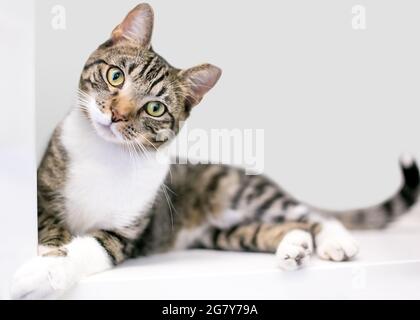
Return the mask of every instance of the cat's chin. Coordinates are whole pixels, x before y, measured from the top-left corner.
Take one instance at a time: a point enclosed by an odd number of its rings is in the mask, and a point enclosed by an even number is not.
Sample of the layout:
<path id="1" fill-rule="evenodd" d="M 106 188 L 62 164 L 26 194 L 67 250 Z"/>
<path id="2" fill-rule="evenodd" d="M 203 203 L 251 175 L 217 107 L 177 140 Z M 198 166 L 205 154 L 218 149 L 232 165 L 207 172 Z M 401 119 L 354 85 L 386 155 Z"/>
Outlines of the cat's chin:
<path id="1" fill-rule="evenodd" d="M 97 123 L 93 123 L 94 128 L 98 136 L 108 142 L 120 144 L 122 144 L 125 142 L 121 135 L 117 130 L 116 126 L 114 124 L 106 125 L 96 122 Z"/>

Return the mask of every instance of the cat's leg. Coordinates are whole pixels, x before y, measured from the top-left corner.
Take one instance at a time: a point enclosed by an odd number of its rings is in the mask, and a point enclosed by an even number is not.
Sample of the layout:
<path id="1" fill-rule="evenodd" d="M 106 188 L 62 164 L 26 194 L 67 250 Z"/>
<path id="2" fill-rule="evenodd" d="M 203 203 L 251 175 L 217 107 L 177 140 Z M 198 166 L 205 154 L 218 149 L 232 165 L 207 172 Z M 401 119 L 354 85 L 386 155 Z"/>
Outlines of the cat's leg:
<path id="1" fill-rule="evenodd" d="M 36 299 L 55 298 L 59 296 L 82 278 L 88 275 L 104 271 L 124 261 L 127 257 L 127 249 L 131 244 L 132 240 L 127 238 L 115 231 L 106 231 L 102 230 L 82 237 L 75 237 L 67 244 L 31 260 L 22 266 L 14 275 L 11 291 L 11 297 L 14 299 Z"/>
<path id="2" fill-rule="evenodd" d="M 322 259 L 336 261 L 346 261 L 355 257 L 359 250 L 359 245 L 349 231 L 345 228 L 343 224 L 335 218 L 319 212 L 307 206 L 300 203 L 293 199 L 286 199 L 278 205 L 282 207 L 275 211 L 276 207 L 274 205 L 266 214 L 265 219 L 288 221 L 299 221 L 313 224 L 317 224 L 318 228 L 317 232 L 313 234 L 315 242 L 316 254 Z"/>
<path id="3" fill-rule="evenodd" d="M 319 257 L 324 260 L 341 261 L 349 260 L 355 257 L 359 250 L 359 245 L 349 231 L 344 226 L 342 223 L 332 216 L 328 216 L 313 209 L 294 200 L 290 200 L 285 203 L 284 219 L 287 221 L 303 221 L 311 223 L 317 223 L 319 227 L 318 233 L 314 234 L 316 252 Z"/>
<path id="4" fill-rule="evenodd" d="M 244 171 L 237 168 L 220 165 L 202 165 L 190 168 L 184 181 L 188 181 L 190 189 L 195 191 L 189 193 L 180 209 L 184 210 L 185 220 L 189 223 L 196 220 L 201 221 L 196 218 L 205 215 L 211 225 L 221 230 L 225 230 L 233 225 L 240 225 L 246 221 L 250 221 L 278 225 L 293 223 L 306 223 L 318 226 L 318 232 L 314 232 L 315 244 L 318 255 L 322 258 L 337 261 L 342 261 L 353 258 L 358 253 L 358 247 L 351 234 L 333 217 L 318 212 L 294 199 L 273 181 L 263 175 L 246 175 Z"/>
<path id="5" fill-rule="evenodd" d="M 72 237 L 71 233 L 63 226 L 61 220 L 54 215 L 49 214 L 45 211 L 41 211 L 38 216 L 38 255 L 42 256 L 53 255 L 59 255 L 61 250 L 60 247 L 67 244 L 71 241 Z"/>
<path id="6" fill-rule="evenodd" d="M 215 228 L 210 230 L 207 236 L 200 240 L 200 246 L 218 250 L 239 251 L 267 252 L 276 254 L 276 262 L 279 267 L 286 270 L 294 270 L 305 265 L 309 262 L 314 247 L 312 233 L 316 225 L 295 222 L 277 223 L 252 222 L 250 223 L 237 225 L 227 229 L 221 229 Z"/>
<path id="7" fill-rule="evenodd" d="M 319 227 L 318 233 L 314 234 L 316 253 L 322 259 L 336 261 L 345 261 L 354 258 L 357 254 L 359 250 L 359 245 L 348 230 L 344 226 L 343 224 L 333 217 L 322 214 L 313 209 L 294 201 L 290 201 L 284 214 L 284 219 L 287 221 L 305 221 L 311 223 L 317 223 Z"/>
<path id="8" fill-rule="evenodd" d="M 251 207 L 251 216 L 264 221 L 291 222 L 306 222 L 310 224 L 317 224 L 319 231 L 314 234 L 316 252 L 319 258 L 336 261 L 343 261 L 351 259 L 358 253 L 358 245 L 350 233 L 337 219 L 330 215 L 325 214 L 307 206 L 292 198 L 275 183 L 264 176 L 242 176 L 243 184 L 237 187 L 237 191 L 234 196 L 234 205 L 236 209 L 249 212 Z"/>

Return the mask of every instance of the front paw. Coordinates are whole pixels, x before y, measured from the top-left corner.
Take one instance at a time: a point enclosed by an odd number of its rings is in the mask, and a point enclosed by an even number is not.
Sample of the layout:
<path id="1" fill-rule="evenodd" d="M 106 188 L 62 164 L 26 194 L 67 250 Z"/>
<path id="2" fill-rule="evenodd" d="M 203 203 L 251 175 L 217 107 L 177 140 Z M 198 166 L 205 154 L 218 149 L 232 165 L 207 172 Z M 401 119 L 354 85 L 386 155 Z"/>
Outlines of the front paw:
<path id="1" fill-rule="evenodd" d="M 287 234 L 280 243 L 277 249 L 276 253 L 277 263 L 279 267 L 286 271 L 295 270 L 300 268 L 308 264 L 313 250 L 313 245 L 312 236 L 308 232 L 301 230 L 292 230 Z"/>
<path id="2" fill-rule="evenodd" d="M 36 257 L 20 267 L 13 277 L 11 289 L 11 299 L 53 299 L 58 297 L 67 289 L 75 283 L 75 271 L 68 257 Z"/>

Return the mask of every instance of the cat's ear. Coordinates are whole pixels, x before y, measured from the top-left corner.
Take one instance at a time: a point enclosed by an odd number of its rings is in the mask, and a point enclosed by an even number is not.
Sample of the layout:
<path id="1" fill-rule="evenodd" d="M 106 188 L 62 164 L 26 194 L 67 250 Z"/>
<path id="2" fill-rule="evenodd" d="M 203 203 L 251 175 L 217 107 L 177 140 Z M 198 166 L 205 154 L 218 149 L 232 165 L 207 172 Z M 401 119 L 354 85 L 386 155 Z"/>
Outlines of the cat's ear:
<path id="1" fill-rule="evenodd" d="M 126 40 L 133 41 L 143 47 L 148 48 L 150 47 L 150 44 L 153 27 L 154 15 L 153 11 L 150 5 L 146 3 L 143 3 L 138 5 L 133 9 L 129 12 L 122 22 L 113 30 L 111 37 L 113 41 L 117 42 L 121 40 Z"/>
<path id="2" fill-rule="evenodd" d="M 188 90 L 187 95 L 187 99 L 190 107 L 197 105 L 202 99 L 205 94 L 216 84 L 221 75 L 222 71 L 221 69 L 213 65 L 209 64 L 204 64 L 197 66 L 180 72 L 180 75 L 184 82 Z"/>

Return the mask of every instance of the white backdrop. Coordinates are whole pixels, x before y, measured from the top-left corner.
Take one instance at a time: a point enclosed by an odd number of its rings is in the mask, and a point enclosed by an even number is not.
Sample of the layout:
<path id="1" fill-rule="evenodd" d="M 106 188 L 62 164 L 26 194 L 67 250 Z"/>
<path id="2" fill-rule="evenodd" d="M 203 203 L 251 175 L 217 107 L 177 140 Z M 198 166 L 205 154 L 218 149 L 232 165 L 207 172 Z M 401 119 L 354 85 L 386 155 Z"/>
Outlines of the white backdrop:
<path id="1" fill-rule="evenodd" d="M 9 278 L 17 267 L 31 256 L 36 255 L 36 193 L 35 132 L 34 59 L 34 34 L 33 30 L 34 18 L 34 11 L 33 2 L 24 0 L 18 2 L 4 1 L 0 2 L 0 60 L 4 62 L 2 66 L 2 74 L 0 81 L 2 100 L 1 106 L 2 120 L 0 127 L 0 255 L 0 299 L 8 297 Z"/>

